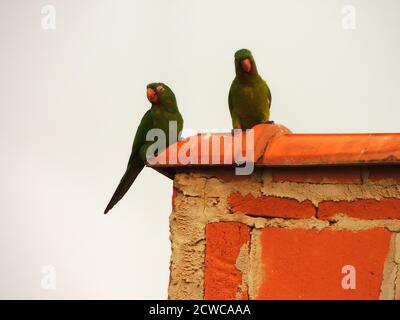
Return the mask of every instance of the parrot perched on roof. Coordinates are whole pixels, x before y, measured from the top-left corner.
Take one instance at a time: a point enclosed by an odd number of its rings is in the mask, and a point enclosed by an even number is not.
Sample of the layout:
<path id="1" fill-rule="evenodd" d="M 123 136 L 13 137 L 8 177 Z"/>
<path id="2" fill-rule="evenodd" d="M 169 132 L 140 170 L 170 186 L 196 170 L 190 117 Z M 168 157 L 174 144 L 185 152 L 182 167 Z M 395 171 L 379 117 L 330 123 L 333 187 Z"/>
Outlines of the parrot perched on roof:
<path id="1" fill-rule="evenodd" d="M 174 133 L 169 133 L 169 121 L 176 121 L 177 125 L 177 130 L 176 137 L 178 140 L 183 127 L 183 119 L 178 109 L 176 99 L 172 90 L 166 85 L 162 83 L 152 83 L 147 86 L 147 99 L 151 102 L 152 106 L 143 116 L 138 128 L 133 142 L 132 149 L 126 171 L 105 210 L 104 213 L 107 213 L 123 197 L 144 167 L 146 160 L 146 152 L 149 146 L 155 142 L 146 140 L 147 132 L 152 129 L 162 129 L 166 135 L 166 144 L 169 145 L 169 135 Z"/>
<path id="2" fill-rule="evenodd" d="M 231 85 L 229 93 L 228 103 L 234 129 L 249 129 L 258 124 L 268 122 L 270 113 L 271 95 L 269 88 L 265 82 L 258 73 L 254 59 L 251 52 L 246 49 L 240 49 L 235 54 L 235 66 L 236 76 Z"/>

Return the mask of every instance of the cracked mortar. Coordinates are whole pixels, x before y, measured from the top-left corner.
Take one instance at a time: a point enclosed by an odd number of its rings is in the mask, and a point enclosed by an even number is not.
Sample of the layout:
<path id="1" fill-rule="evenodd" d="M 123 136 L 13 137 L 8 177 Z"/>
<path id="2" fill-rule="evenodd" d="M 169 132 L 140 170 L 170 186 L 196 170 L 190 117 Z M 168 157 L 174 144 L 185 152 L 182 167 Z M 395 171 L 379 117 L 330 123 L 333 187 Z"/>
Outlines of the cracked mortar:
<path id="1" fill-rule="evenodd" d="M 398 246 L 399 244 L 397 239 L 399 238 L 399 234 L 393 234 L 391 238 L 389 251 L 384 265 L 382 285 L 381 286 L 380 300 L 394 300 L 398 293 L 396 293 L 396 287 L 399 268 L 398 259 L 397 261 L 396 253 L 399 248 Z"/>
<path id="2" fill-rule="evenodd" d="M 342 200 L 351 201 L 359 199 L 371 199 L 380 200 L 384 198 L 400 198 L 400 185 L 388 185 L 372 183 L 368 180 L 361 184 L 339 184 L 341 183 L 331 184 L 299 183 L 295 182 L 273 182 L 271 172 L 265 171 L 263 175 L 263 179 L 262 194 L 272 196 L 291 198 L 300 201 L 309 200 L 316 206 L 323 201 L 338 201 Z"/>
<path id="3" fill-rule="evenodd" d="M 245 242 L 240 249 L 240 251 L 236 260 L 235 267 L 241 272 L 242 276 L 242 282 L 239 286 L 240 291 L 236 293 L 236 299 L 240 300 L 243 296 L 247 296 L 248 294 L 248 289 L 249 269 L 250 263 L 249 248 L 249 244 Z"/>

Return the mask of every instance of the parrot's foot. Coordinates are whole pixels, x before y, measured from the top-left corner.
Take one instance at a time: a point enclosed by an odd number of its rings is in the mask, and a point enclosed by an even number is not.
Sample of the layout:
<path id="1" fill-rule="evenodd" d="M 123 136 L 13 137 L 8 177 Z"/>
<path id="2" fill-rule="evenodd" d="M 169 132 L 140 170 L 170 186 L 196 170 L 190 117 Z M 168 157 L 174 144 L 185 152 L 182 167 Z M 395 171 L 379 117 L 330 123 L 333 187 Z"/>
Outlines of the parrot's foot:
<path id="1" fill-rule="evenodd" d="M 240 130 L 240 131 L 244 132 L 247 130 L 245 129 L 239 128 L 235 128 L 231 130 L 231 134 L 233 135 Z"/>

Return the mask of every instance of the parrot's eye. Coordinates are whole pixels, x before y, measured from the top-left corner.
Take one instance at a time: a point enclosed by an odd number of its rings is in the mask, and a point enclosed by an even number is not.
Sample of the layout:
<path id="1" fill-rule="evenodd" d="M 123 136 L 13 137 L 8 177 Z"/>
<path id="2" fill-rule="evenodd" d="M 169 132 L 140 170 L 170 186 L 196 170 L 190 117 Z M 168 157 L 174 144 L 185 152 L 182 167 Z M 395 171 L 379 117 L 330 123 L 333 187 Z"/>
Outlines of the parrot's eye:
<path id="1" fill-rule="evenodd" d="M 244 58 L 246 59 L 241 60 L 241 66 L 244 71 L 248 73 L 250 72 L 252 67 L 251 62 L 249 58 Z"/>
<path id="2" fill-rule="evenodd" d="M 165 89 L 162 85 L 158 85 L 160 86 L 157 86 L 156 90 L 158 91 L 156 92 L 161 92 L 165 90 Z"/>
<path id="3" fill-rule="evenodd" d="M 157 94 L 155 90 L 151 88 L 147 88 L 147 96 L 148 100 L 152 103 L 157 103 L 159 99 L 158 98 Z"/>

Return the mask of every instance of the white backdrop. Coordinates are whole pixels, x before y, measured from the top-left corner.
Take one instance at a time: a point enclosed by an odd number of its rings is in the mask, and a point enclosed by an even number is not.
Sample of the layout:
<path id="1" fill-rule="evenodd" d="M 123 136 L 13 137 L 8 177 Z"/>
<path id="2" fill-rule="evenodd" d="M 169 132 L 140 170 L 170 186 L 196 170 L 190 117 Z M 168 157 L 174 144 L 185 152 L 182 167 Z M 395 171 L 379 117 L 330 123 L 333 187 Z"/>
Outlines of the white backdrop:
<path id="1" fill-rule="evenodd" d="M 171 210 L 172 182 L 151 169 L 145 169 L 122 201 L 106 217 L 102 213 L 126 166 L 134 133 L 141 117 L 149 106 L 145 93 L 146 83 L 163 80 L 175 91 L 186 128 L 230 128 L 230 120 L 227 103 L 228 90 L 234 76 L 233 57 L 235 50 L 246 47 L 253 51 L 260 74 L 267 80 L 272 92 L 271 118 L 297 132 L 400 132 L 400 96 L 398 88 L 400 81 L 400 2 L 396 0 L 347 1 L 333 0 L 196 1 L 48 0 L 1 0 L 0 5 L 0 104 L 1 190 L 0 223 L 0 298 L 167 298 L 170 251 L 168 217 Z M 53 5 L 56 14 L 55 29 L 44 29 L 41 22 L 47 14 L 40 13 L 44 5 Z"/>

